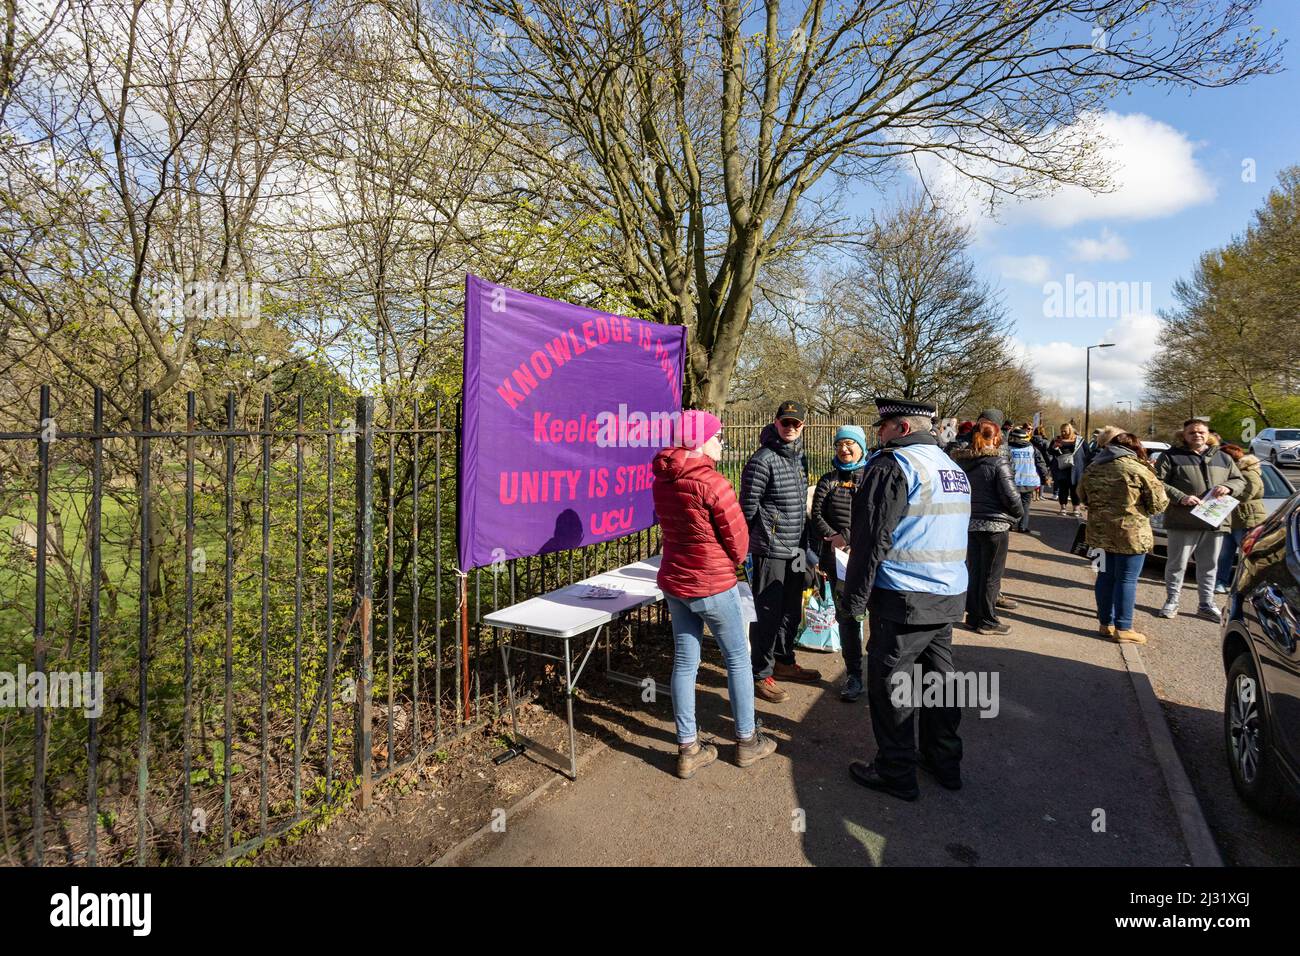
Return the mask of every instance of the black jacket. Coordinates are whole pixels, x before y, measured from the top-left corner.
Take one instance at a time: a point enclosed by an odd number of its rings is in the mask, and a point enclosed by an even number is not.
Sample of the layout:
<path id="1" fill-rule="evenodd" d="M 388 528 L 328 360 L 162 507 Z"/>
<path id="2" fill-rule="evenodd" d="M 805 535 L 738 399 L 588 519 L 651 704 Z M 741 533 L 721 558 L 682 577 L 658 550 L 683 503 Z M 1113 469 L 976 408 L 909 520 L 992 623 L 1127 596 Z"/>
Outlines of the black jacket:
<path id="1" fill-rule="evenodd" d="M 750 550 L 752 555 L 788 559 L 804 553 L 802 544 L 807 504 L 807 465 L 801 438 L 789 443 L 782 442 L 774 425 L 769 423 L 760 434 L 760 447 L 750 458 L 742 471 L 739 501 L 750 532 Z"/>
<path id="2" fill-rule="evenodd" d="M 965 609 L 965 593 L 946 595 L 874 588 L 875 577 L 880 564 L 892 544 L 893 532 L 908 509 L 908 489 L 906 475 L 889 449 L 914 444 L 939 444 L 933 434 L 925 432 L 890 441 L 869 460 L 853 502 L 851 547 L 844 587 L 844 604 L 851 616 L 862 617 L 868 608 L 879 618 L 907 624 L 938 626 L 962 619 Z"/>
<path id="3" fill-rule="evenodd" d="M 1052 472 L 1054 481 L 1060 481 L 1063 475 L 1066 482 L 1070 482 L 1073 468 L 1073 456 L 1081 450 L 1082 442 L 1077 439 L 1067 442 L 1057 438 L 1051 441 L 1046 457 Z M 1067 455 L 1071 460 L 1067 463 L 1062 461 Z"/>
<path id="4" fill-rule="evenodd" d="M 814 539 L 811 546 L 820 550 L 819 567 L 832 574 L 835 567 L 831 545 L 825 540 L 837 533 L 842 535 L 847 542 L 851 535 L 853 499 L 861 484 L 866 467 L 850 471 L 833 468 L 819 479 L 813 495 L 811 522 Z"/>
<path id="5" fill-rule="evenodd" d="M 1008 459 L 999 454 L 997 448 L 988 448 L 979 452 L 969 449 L 957 450 L 951 457 L 966 473 L 971 483 L 971 516 L 972 520 L 1004 521 L 1015 525 L 1023 516 L 1023 508 Z"/>

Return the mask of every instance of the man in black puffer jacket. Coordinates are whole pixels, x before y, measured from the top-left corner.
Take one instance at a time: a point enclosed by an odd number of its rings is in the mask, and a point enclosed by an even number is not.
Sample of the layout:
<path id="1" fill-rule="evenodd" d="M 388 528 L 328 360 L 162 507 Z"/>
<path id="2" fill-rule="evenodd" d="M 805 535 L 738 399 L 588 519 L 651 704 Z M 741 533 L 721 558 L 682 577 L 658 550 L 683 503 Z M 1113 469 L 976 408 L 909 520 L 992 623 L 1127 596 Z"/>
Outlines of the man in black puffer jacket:
<path id="1" fill-rule="evenodd" d="M 1005 566 L 1010 530 L 1023 517 L 1023 508 L 1008 459 L 1000 454 L 1001 430 L 989 421 L 976 427 L 971 448 L 958 450 L 950 457 L 967 473 L 971 488 L 971 516 L 968 536 L 967 559 L 969 578 L 966 600 L 967 624 L 981 634 L 1006 634 L 1011 628 L 997 618 L 996 607 L 1016 606 L 1010 602 L 999 602 L 1001 581 Z"/>
<path id="2" fill-rule="evenodd" d="M 777 679 L 814 682 L 820 679 L 820 672 L 799 667 L 795 661 L 794 646 L 802 613 L 802 596 L 807 568 L 817 559 L 806 554 L 804 532 L 807 507 L 808 470 L 801 437 L 807 411 L 799 401 L 783 401 L 773 421 L 762 430 L 759 449 L 749 459 L 742 473 L 739 501 L 749 529 L 753 565 L 751 582 L 757 619 L 750 627 L 751 656 L 757 696 L 772 702 L 783 702 L 789 695 L 775 684 Z"/>

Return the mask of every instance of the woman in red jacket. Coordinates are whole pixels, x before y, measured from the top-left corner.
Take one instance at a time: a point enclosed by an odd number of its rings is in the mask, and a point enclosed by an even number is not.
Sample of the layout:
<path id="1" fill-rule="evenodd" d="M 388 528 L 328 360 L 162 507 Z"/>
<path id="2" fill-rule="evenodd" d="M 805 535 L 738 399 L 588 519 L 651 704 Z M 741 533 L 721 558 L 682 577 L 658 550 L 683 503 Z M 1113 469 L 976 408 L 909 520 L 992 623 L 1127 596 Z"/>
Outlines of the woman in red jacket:
<path id="1" fill-rule="evenodd" d="M 731 485 L 715 468 L 721 456 L 721 420 L 707 412 L 692 410 L 682 413 L 679 445 L 660 451 L 653 460 L 655 513 L 662 529 L 662 558 L 657 580 L 668 605 L 676 644 L 671 684 L 679 750 L 677 775 L 685 780 L 718 757 L 716 746 L 699 744 L 695 718 L 695 688 L 705 624 L 722 650 L 727 669 L 729 695 L 736 729 L 738 765 L 746 767 L 775 751 L 775 742 L 756 730 L 753 680 L 736 570 L 749 547 L 747 525 Z"/>

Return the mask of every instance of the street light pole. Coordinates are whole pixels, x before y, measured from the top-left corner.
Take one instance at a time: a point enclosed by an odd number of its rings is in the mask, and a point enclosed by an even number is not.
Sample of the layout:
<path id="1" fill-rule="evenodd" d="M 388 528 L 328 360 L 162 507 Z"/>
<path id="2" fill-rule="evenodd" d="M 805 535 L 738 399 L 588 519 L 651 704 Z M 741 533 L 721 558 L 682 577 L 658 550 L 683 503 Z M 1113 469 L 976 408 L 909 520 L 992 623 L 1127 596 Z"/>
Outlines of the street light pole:
<path id="1" fill-rule="evenodd" d="M 1093 348 L 1098 348 L 1113 347 L 1114 343 L 1101 343 L 1086 347 L 1085 404 L 1085 425 L 1083 435 L 1083 440 L 1087 441 L 1091 435 L 1090 424 L 1090 353 Z"/>

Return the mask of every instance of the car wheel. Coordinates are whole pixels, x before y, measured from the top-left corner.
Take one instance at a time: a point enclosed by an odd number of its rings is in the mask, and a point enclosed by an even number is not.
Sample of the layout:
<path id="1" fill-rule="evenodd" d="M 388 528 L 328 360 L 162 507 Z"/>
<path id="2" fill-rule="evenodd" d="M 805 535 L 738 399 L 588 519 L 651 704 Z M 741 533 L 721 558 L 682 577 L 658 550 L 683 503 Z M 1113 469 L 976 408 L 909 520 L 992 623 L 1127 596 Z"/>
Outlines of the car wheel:
<path id="1" fill-rule="evenodd" d="M 1235 788 L 1245 801 L 1263 814 L 1274 815 L 1292 808 L 1279 779 L 1271 731 L 1261 699 L 1263 691 L 1249 653 L 1243 653 L 1237 657 L 1229 669 L 1225 694 L 1224 721 L 1226 753 Z"/>
<path id="2" fill-rule="evenodd" d="M 1275 448 L 1270 453 L 1270 461 L 1275 467 L 1278 466 L 1278 454 Z"/>

